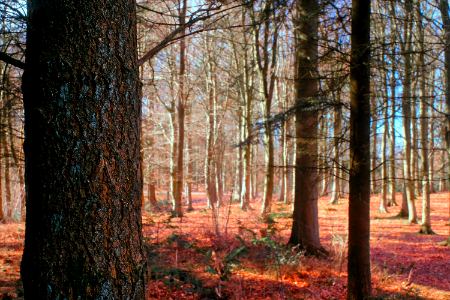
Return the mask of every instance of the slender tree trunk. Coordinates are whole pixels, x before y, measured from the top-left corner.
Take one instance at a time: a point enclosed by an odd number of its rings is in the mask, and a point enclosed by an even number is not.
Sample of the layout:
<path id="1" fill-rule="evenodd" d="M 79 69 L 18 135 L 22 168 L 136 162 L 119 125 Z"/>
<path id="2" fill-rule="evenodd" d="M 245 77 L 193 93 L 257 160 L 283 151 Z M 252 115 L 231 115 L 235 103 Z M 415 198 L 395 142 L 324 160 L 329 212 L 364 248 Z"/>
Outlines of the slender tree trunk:
<path id="1" fill-rule="evenodd" d="M 192 211 L 194 210 L 193 205 L 192 192 L 193 170 L 193 161 L 191 153 L 192 153 L 192 141 L 191 134 L 188 133 L 188 138 L 186 148 L 187 172 L 187 176 L 185 186 L 185 193 L 187 205 L 187 211 Z"/>
<path id="2" fill-rule="evenodd" d="M 140 139 L 141 105 L 139 97 L 135 0 L 106 1 L 89 1 L 29 0 L 27 16 L 26 70 L 23 76 L 23 90 L 25 114 L 25 138 L 24 149 L 26 160 L 25 178 L 26 192 L 26 221 L 25 244 L 21 269 L 25 299 L 145 299 L 146 256 L 143 244 L 141 213 L 142 170 L 140 164 Z"/>
<path id="3" fill-rule="evenodd" d="M 284 187 L 284 196 L 282 200 L 284 204 L 290 203 L 289 202 L 289 189 L 290 185 L 289 178 L 290 169 L 288 145 L 288 138 L 287 134 L 289 127 L 289 123 L 287 120 L 284 125 L 285 131 L 284 129 L 283 150 L 282 148 L 283 154 L 283 163 L 284 169 L 283 167 Z"/>
<path id="4" fill-rule="evenodd" d="M 243 66 L 244 70 L 243 79 L 243 84 L 241 84 L 240 93 L 243 97 L 244 102 L 243 113 L 243 124 L 241 130 L 242 133 L 241 140 L 249 139 L 251 127 L 251 119 L 253 95 L 253 77 L 250 68 L 247 55 L 248 47 L 247 43 L 245 41 L 243 48 Z M 250 199 L 251 195 L 250 191 L 251 187 L 251 179 L 252 175 L 251 170 L 251 143 L 247 142 L 243 147 L 243 180 L 240 198 L 241 202 L 240 204 L 241 210 L 250 210 Z M 245 15 L 243 12 L 242 17 L 242 22 L 245 23 Z M 237 61 L 235 65 L 239 65 Z"/>
<path id="5" fill-rule="evenodd" d="M 378 212 L 384 213 L 388 213 L 387 206 L 387 188 L 388 184 L 387 171 L 387 158 L 386 154 L 387 142 L 387 135 L 389 126 L 388 121 L 388 110 L 387 89 L 387 85 L 384 86 L 385 92 L 385 97 L 382 98 L 383 128 L 383 132 L 381 150 L 382 180 L 381 179 L 382 189 L 382 197 L 380 207 Z M 387 74 L 382 74 L 385 76 Z M 386 77 L 383 78 L 386 79 Z"/>
<path id="6" fill-rule="evenodd" d="M 341 195 L 340 183 L 341 173 L 341 162 L 340 155 L 341 157 L 340 148 L 340 140 L 342 132 L 341 126 L 342 110 L 341 106 L 336 106 L 334 110 L 334 154 L 333 171 L 334 175 L 332 195 L 329 204 L 340 204 L 339 200 Z M 340 103 L 340 96 L 338 96 L 339 101 Z"/>
<path id="7" fill-rule="evenodd" d="M 419 183 L 420 179 L 419 168 L 419 159 L 418 154 L 419 149 L 418 144 L 419 138 L 418 131 L 417 114 L 417 110 L 416 103 L 415 99 L 417 99 L 416 90 L 417 89 L 413 88 L 412 103 L 412 120 L 411 124 L 412 128 L 412 146 L 413 150 L 411 154 L 412 155 L 411 160 L 412 170 L 411 174 L 413 181 L 413 186 L 414 192 L 413 194 L 417 200 L 420 196 L 420 192 Z M 415 84 L 412 85 L 415 86 Z"/>
<path id="8" fill-rule="evenodd" d="M 184 89 L 185 83 L 185 59 L 186 45 L 185 40 L 183 37 L 180 41 L 180 56 L 179 60 L 180 64 L 179 79 L 179 88 L 177 108 L 178 135 L 178 142 L 176 148 L 177 165 L 176 170 L 176 181 L 174 199 L 173 201 L 174 205 L 173 209 L 176 215 L 180 218 L 183 214 L 182 209 L 182 198 L 184 163 L 183 161 L 184 157 L 184 145 L 185 123 L 185 104 L 186 102 Z M 183 6 L 180 10 L 180 27 L 185 23 L 186 12 L 187 6 L 187 0 L 183 0 Z M 186 32 L 183 29 L 182 35 Z"/>
<path id="9" fill-rule="evenodd" d="M 391 99 L 390 106 L 391 116 L 390 126 L 389 161 L 389 197 L 388 206 L 397 206 L 396 197 L 396 186 L 395 163 L 395 139 L 396 141 L 395 132 L 395 114 L 396 92 L 395 65 L 395 64 L 393 64 L 391 79 Z M 394 59 L 395 57 L 395 51 L 391 58 Z"/>
<path id="10" fill-rule="evenodd" d="M 209 98 L 207 120 L 209 125 L 207 131 L 206 144 L 206 148 L 205 173 L 205 190 L 207 197 L 207 208 L 212 209 L 215 207 L 217 200 L 215 185 L 213 153 L 214 127 L 214 119 L 213 102 L 214 94 L 213 87 L 210 87 L 210 93 Z"/>
<path id="11" fill-rule="evenodd" d="M 234 195 L 233 197 L 234 201 L 241 202 L 241 196 L 243 187 L 242 184 L 243 178 L 242 174 L 243 170 L 243 164 L 242 159 L 243 155 L 243 151 L 242 147 L 236 147 L 236 172 L 235 176 Z M 236 137 L 237 143 L 235 144 L 239 145 L 242 143 L 241 134 L 243 123 L 242 109 L 241 106 L 238 110 L 238 124 L 237 139 Z"/>
<path id="12" fill-rule="evenodd" d="M 427 77 L 426 74 L 427 72 L 425 62 L 424 32 L 421 8 L 421 4 L 418 0 L 416 3 L 416 8 L 418 24 L 420 53 L 419 58 L 419 71 L 421 75 L 420 88 L 420 136 L 421 140 L 420 143 L 422 162 L 421 174 L 422 186 L 423 204 L 421 229 L 420 229 L 419 233 L 426 234 L 432 234 L 433 232 L 431 228 L 431 217 L 429 177 L 428 149 L 429 145 L 428 140 L 428 109 L 426 83 L 425 81 Z"/>
<path id="13" fill-rule="evenodd" d="M 371 156 L 371 193 L 376 195 L 377 191 L 377 175 L 376 177 L 377 171 L 376 173 L 377 167 L 377 141 L 378 137 L 377 130 L 377 120 L 378 118 L 376 112 L 377 112 L 376 107 L 377 109 L 376 100 L 376 93 L 373 93 L 372 97 L 371 95 L 371 108 L 374 113 L 372 115 L 371 132 L 373 136 L 373 142 Z"/>
<path id="14" fill-rule="evenodd" d="M 277 51 L 278 45 L 278 32 L 280 25 L 274 15 L 277 8 L 271 1 L 265 3 L 264 11 L 271 11 L 271 18 L 266 19 L 262 25 L 256 25 L 255 14 L 254 8 L 252 6 L 251 17 L 254 24 L 252 33 L 253 35 L 254 47 L 253 51 L 254 59 L 257 68 L 259 80 L 259 94 L 262 101 L 261 106 L 264 125 L 264 153 L 265 157 L 264 176 L 264 191 L 260 217 L 266 219 L 271 211 L 271 206 L 273 194 L 274 182 L 274 148 L 273 135 L 271 125 L 271 108 L 277 71 L 277 63 L 278 55 Z M 263 44 L 260 48 L 260 28 L 264 24 L 263 40 Z M 271 50 L 269 52 L 269 43 Z"/>
<path id="15" fill-rule="evenodd" d="M 281 149 L 280 154 L 279 160 L 280 158 L 280 187 L 279 191 L 278 202 L 284 202 L 285 198 L 285 184 L 286 186 L 285 177 L 286 172 L 285 155 L 285 149 L 286 145 L 285 140 L 285 131 L 286 133 L 285 123 L 282 123 L 280 127 L 280 145 Z"/>
<path id="16" fill-rule="evenodd" d="M 350 77 L 350 155 L 349 204 L 348 275 L 347 300 L 354 300 L 371 299 L 372 293 L 370 266 L 370 11 L 370 0 L 352 0 L 352 19 Z"/>
<path id="17" fill-rule="evenodd" d="M 417 217 L 413 192 L 413 184 L 411 181 L 411 79 L 412 73 L 411 60 L 412 38 L 412 0 L 405 0 L 406 19 L 404 31 L 405 31 L 405 39 L 401 46 L 403 54 L 404 66 L 403 91 L 402 96 L 402 107 L 403 127 L 404 145 L 403 143 L 404 153 L 404 175 L 406 187 L 406 192 L 408 207 L 408 220 L 403 224 L 417 223 Z"/>

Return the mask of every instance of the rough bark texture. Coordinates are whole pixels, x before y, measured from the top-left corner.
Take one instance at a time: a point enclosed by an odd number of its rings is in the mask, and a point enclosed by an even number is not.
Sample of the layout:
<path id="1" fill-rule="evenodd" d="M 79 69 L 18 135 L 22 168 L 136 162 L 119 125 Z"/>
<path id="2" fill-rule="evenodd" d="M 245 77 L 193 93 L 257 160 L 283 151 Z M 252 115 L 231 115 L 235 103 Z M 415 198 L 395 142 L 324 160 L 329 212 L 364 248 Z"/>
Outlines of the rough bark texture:
<path id="1" fill-rule="evenodd" d="M 3 211 L 3 196 L 2 179 L 0 178 L 0 223 L 4 222 L 5 218 L 5 215 Z M 0 131 L 0 157 L 2 157 L 3 153 L 3 149 L 2 145 L 4 130 Z M 0 71 L 2 75 L 2 85 L 4 86 L 6 68 L 1 65 Z M 6 93 L 4 88 L 0 88 L 0 101 L 3 102 Z M 3 115 L 4 114 L 0 113 L 0 124 L 3 124 Z M 2 165 L 0 162 L 0 175 L 1 177 L 2 171 Z"/>
<path id="2" fill-rule="evenodd" d="M 25 144 L 26 223 L 25 244 L 21 270 L 26 299 L 144 299 L 146 264 L 142 239 L 141 202 L 142 179 L 140 162 L 139 137 L 141 107 L 138 94 L 138 80 L 135 0 L 97 1 L 29 0 L 28 5 L 28 16 L 26 70 L 22 80 L 25 110 Z"/>
<path id="3" fill-rule="evenodd" d="M 297 65 L 296 84 L 296 116 L 295 120 L 297 152 L 296 157 L 295 174 L 296 179 L 292 230 L 289 242 L 291 244 L 298 245 L 311 254 L 324 251 L 320 243 L 318 220 L 318 171 L 317 167 L 318 155 L 318 143 L 317 139 L 318 129 L 318 111 L 301 109 L 308 103 L 317 99 L 318 88 L 317 69 L 318 46 L 317 42 L 318 34 L 318 0 L 302 0 L 297 2 L 297 17 L 308 15 L 308 18 L 297 19 L 297 29 L 295 33 L 296 61 Z"/>
<path id="4" fill-rule="evenodd" d="M 348 278 L 347 299 L 354 300 L 371 299 L 372 293 L 370 267 L 370 147 L 370 10 L 370 0 L 352 0 L 352 23 L 351 46 L 350 79 L 350 162 L 349 195 L 349 219 Z"/>

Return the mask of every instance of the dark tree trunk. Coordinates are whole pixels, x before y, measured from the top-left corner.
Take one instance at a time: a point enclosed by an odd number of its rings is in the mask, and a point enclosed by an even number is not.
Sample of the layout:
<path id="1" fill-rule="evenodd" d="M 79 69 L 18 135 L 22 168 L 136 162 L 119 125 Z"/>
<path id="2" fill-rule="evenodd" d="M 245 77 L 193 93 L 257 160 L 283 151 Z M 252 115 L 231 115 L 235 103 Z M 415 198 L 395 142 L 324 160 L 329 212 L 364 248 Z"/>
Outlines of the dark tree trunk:
<path id="1" fill-rule="evenodd" d="M 448 1 L 442 0 L 440 2 L 440 8 L 442 17 L 443 29 L 445 33 L 445 46 L 444 50 L 445 58 L 445 106 L 445 116 L 446 114 L 445 123 L 445 137 L 447 154 L 450 162 L 450 25 L 449 6 Z M 438 244 L 445 246 L 450 246 L 450 235 L 447 239 Z M 443 186 L 445 190 L 445 181 Z"/>
<path id="2" fill-rule="evenodd" d="M 142 237 L 141 204 L 142 179 L 139 147 L 141 107 L 138 94 L 137 48 L 135 0 L 104 1 L 96 0 L 87 1 L 29 0 L 28 8 L 26 72 L 23 77 L 23 88 L 25 111 L 25 144 L 26 223 L 25 244 L 21 270 L 26 299 L 144 299 L 146 265 Z"/>
<path id="3" fill-rule="evenodd" d="M 352 300 L 371 299 L 372 293 L 370 267 L 370 141 L 370 12 L 371 0 L 352 0 L 351 58 L 350 67 L 350 103 L 351 107 L 350 118 L 350 154 L 349 203 L 348 280 L 347 299 Z"/>
<path id="4" fill-rule="evenodd" d="M 318 90 L 317 69 L 318 46 L 317 42 L 318 34 L 318 0 L 300 0 L 297 5 L 297 17 L 301 17 L 304 12 L 308 15 L 308 19 L 297 19 L 298 25 L 295 35 L 296 43 L 297 72 L 296 77 L 296 112 L 295 125 L 297 152 L 295 170 L 295 193 L 292 230 L 289 243 L 295 245 L 299 244 L 303 249 L 312 254 L 318 254 L 318 251 L 325 252 L 320 243 L 318 219 L 318 172 L 317 168 L 318 150 L 317 134 L 318 130 L 318 116 L 317 111 L 300 108 L 317 99 Z"/>

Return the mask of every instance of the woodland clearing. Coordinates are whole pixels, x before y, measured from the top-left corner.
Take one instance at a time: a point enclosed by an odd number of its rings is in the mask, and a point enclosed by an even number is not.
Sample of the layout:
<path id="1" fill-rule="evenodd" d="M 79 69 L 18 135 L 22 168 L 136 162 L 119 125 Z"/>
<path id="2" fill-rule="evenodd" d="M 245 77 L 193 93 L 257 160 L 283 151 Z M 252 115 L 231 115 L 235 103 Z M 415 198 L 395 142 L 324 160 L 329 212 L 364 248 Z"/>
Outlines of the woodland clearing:
<path id="1" fill-rule="evenodd" d="M 339 205 L 328 205 L 329 197 L 320 197 L 319 202 L 319 216 L 321 244 L 331 255 L 327 258 L 306 257 L 298 254 L 297 250 L 283 247 L 291 232 L 290 205 L 277 202 L 273 203 L 273 224 L 257 220 L 261 203 L 260 198 L 252 200 L 252 212 L 241 212 L 237 203 L 225 203 L 218 211 L 204 210 L 206 200 L 204 194 L 194 192 L 194 212 L 185 212 L 183 218 L 170 217 L 169 206 L 165 211 L 164 200 L 159 200 L 161 211 L 157 213 L 146 212 L 143 217 L 143 230 L 149 261 L 149 275 L 146 299 L 345 299 L 347 278 L 346 265 L 348 199 L 342 198 Z M 380 201 L 379 195 L 371 196 L 371 239 L 372 283 L 375 299 L 450 299 L 450 248 L 435 245 L 449 235 L 449 193 L 432 193 L 432 228 L 436 235 L 418 235 L 420 225 L 401 225 L 405 220 L 396 218 L 399 207 L 389 207 L 390 213 L 377 213 Z M 24 223 L 11 222 L 0 225 L 0 295 L 0 299 L 22 299 L 23 293 L 19 274 L 24 237 Z M 421 211 L 421 201 L 416 201 L 419 216 Z M 219 271 L 223 277 L 219 288 Z"/>

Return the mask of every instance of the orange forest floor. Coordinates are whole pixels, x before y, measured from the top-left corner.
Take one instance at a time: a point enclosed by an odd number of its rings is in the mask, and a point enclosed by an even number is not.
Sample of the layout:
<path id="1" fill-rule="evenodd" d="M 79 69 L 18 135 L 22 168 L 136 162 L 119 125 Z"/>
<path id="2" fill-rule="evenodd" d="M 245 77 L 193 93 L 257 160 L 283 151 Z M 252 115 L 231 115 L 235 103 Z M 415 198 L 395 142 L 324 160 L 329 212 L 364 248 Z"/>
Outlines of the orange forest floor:
<path id="1" fill-rule="evenodd" d="M 183 218 L 171 218 L 169 212 L 170 205 L 162 206 L 158 213 L 145 213 L 143 217 L 143 230 L 149 262 L 147 299 L 346 299 L 347 263 L 348 199 L 343 198 L 339 205 L 328 205 L 329 197 L 322 197 L 319 201 L 319 217 L 321 244 L 332 254 L 326 258 L 305 257 L 296 250 L 284 247 L 290 233 L 290 205 L 274 202 L 273 207 L 274 223 L 268 224 L 258 220 L 261 203 L 261 198 L 251 200 L 253 211 L 241 212 L 237 203 L 226 202 L 218 211 L 205 210 L 206 201 L 204 193 L 194 193 L 194 211 L 185 213 Z M 431 208 L 432 228 L 436 235 L 418 235 L 420 225 L 401 225 L 405 221 L 395 217 L 400 207 L 389 207 L 389 213 L 377 213 L 381 197 L 375 194 L 371 199 L 371 239 L 372 283 L 375 299 L 450 299 L 450 248 L 435 245 L 449 236 L 449 193 L 436 193 L 431 196 Z M 0 299 L 20 299 L 23 295 L 19 273 L 24 237 L 24 223 L 0 224 Z M 416 201 L 417 211 L 421 215 L 421 201 Z M 401 202 L 401 195 L 397 193 L 397 202 Z"/>

